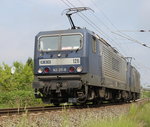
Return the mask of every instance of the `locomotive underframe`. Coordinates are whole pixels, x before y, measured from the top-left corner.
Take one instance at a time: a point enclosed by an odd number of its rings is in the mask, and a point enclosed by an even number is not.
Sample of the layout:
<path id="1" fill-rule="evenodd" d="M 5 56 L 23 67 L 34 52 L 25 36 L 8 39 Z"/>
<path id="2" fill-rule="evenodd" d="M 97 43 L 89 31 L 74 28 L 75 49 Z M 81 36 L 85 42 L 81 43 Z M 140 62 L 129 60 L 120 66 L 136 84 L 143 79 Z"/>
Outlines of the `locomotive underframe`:
<path id="1" fill-rule="evenodd" d="M 38 76 L 34 79 L 36 79 L 33 84 L 33 88 L 35 88 L 35 95 L 37 98 L 41 98 L 44 103 L 52 103 L 56 105 L 66 102 L 77 104 L 78 103 L 83 103 L 90 102 L 99 103 L 99 102 L 107 100 L 108 101 L 126 101 L 135 100 L 139 98 L 140 94 L 136 92 L 132 92 L 128 90 L 116 89 L 104 84 L 104 82 L 101 82 L 99 86 L 90 85 L 88 82 L 83 80 L 83 77 L 87 77 L 85 75 L 81 77 L 82 76 L 77 75 L 71 76 L 73 75 L 69 75 L 67 76 Z"/>

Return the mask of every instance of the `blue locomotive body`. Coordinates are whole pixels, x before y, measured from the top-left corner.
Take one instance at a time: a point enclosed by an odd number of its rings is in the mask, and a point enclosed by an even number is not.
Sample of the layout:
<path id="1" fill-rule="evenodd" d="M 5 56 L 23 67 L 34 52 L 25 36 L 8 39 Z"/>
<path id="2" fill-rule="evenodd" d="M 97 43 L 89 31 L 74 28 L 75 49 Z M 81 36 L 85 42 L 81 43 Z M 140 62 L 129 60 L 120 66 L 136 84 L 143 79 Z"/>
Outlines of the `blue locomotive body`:
<path id="1" fill-rule="evenodd" d="M 84 103 L 88 101 L 98 102 L 101 100 L 134 100 L 139 98 L 140 92 L 140 76 L 137 70 L 122 56 L 104 40 L 98 36 L 93 32 L 86 29 L 68 29 L 70 30 L 49 31 L 45 32 L 41 32 L 36 36 L 35 41 L 34 64 L 34 69 L 35 79 L 33 83 L 33 87 L 35 90 L 35 94 L 37 98 L 42 98 L 43 102 L 47 103 L 51 103 L 58 104 L 64 102 L 80 103 Z"/>

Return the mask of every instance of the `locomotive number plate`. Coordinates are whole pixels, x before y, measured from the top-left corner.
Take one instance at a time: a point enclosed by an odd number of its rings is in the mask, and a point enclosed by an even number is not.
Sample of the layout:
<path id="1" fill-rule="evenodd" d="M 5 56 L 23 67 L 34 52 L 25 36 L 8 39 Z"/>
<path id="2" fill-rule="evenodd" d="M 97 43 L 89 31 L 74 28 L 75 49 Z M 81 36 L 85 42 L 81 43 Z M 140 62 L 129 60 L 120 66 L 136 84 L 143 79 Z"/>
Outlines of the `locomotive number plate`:
<path id="1" fill-rule="evenodd" d="M 75 65 L 80 64 L 80 58 L 63 58 L 59 59 L 39 59 L 39 65 L 42 66 L 56 65 Z"/>

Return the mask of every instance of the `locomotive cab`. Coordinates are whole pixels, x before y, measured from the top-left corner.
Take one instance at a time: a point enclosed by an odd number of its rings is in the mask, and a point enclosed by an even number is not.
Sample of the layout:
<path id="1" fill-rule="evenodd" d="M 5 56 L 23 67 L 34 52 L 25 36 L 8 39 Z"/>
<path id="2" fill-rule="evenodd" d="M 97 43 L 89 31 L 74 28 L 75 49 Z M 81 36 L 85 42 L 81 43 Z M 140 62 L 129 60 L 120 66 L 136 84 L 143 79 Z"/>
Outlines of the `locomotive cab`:
<path id="1" fill-rule="evenodd" d="M 88 30 L 84 29 L 74 29 L 70 30 L 53 31 L 47 32 L 41 32 L 37 35 L 35 39 L 34 66 L 34 71 L 35 79 L 33 83 L 33 88 L 35 89 L 35 93 L 36 97 L 41 97 L 44 102 L 49 103 L 59 103 L 68 101 L 71 102 L 75 102 L 76 104 L 78 96 L 80 96 L 84 95 L 83 90 L 84 84 L 87 84 L 86 83 L 83 79 L 82 81 L 82 76 L 87 74 L 88 70 L 89 63 L 88 60 L 88 46 L 87 41 L 88 43 L 89 38 L 87 35 L 89 34 Z"/>

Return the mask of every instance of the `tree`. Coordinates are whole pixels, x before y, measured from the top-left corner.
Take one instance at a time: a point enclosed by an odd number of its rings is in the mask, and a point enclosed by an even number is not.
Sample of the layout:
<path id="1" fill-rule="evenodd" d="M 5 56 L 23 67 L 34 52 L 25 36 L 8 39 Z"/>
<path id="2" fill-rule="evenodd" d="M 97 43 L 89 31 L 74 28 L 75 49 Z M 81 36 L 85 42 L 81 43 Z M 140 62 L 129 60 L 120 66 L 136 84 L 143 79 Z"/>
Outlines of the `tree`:
<path id="1" fill-rule="evenodd" d="M 1 90 L 9 91 L 16 90 L 24 90 L 31 89 L 31 85 L 33 81 L 33 68 L 32 64 L 33 65 L 31 60 L 27 61 L 30 63 L 23 64 L 19 62 L 17 62 L 17 61 L 13 63 L 13 66 L 16 68 L 14 74 L 11 73 L 11 67 L 6 64 L 4 64 L 1 66 L 0 67 L 0 78 Z"/>
<path id="2" fill-rule="evenodd" d="M 29 67 L 30 66 L 33 70 L 33 67 L 34 63 L 32 58 L 30 56 L 26 62 L 26 65 L 27 63 Z"/>

